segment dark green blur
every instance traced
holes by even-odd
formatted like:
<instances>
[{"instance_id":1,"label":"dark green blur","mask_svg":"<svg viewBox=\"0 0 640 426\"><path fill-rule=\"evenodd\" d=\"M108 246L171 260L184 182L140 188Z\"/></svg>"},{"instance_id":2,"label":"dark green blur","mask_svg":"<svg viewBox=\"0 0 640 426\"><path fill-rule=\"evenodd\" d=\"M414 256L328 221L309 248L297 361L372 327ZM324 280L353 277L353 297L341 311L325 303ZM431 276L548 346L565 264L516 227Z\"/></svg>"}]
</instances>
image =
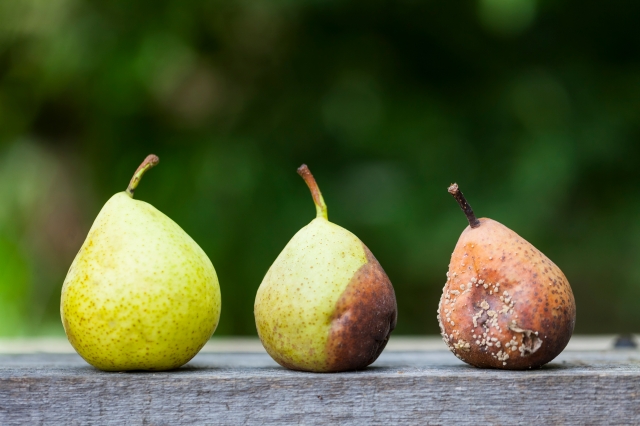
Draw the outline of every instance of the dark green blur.
<instances>
[{"instance_id":1,"label":"dark green blur","mask_svg":"<svg viewBox=\"0 0 640 426\"><path fill-rule=\"evenodd\" d=\"M484 0L461 2L426 0L277 0L267 1L195 0L98 1L78 0L16 0L0 2L0 335L60 334L59 295L63 279L95 216L111 195L125 189L134 170L148 153L158 154L162 162L142 180L135 197L150 203L180 224L205 250L217 270L222 291L222 316L217 335L254 335L253 300L263 275L289 239L316 215L311 196L295 169L304 161L312 170L327 202L330 220L357 234L379 259L395 286L399 309L398 334L437 333L436 310L451 252L467 221L445 188L456 180L479 217L488 216L510 227L539 248L561 267L572 285L577 303L577 333L634 332L640 325L640 1Z\"/></svg>"}]
</instances>

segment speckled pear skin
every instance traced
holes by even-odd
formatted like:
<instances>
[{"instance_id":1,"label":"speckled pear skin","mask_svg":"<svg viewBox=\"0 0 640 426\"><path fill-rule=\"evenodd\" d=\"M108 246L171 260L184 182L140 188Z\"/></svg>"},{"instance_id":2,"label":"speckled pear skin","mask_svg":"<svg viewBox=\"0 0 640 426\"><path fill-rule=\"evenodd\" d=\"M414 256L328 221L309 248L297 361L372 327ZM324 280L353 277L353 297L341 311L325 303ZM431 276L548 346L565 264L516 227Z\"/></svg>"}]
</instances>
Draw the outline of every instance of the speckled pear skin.
<instances>
[{"instance_id":1,"label":"speckled pear skin","mask_svg":"<svg viewBox=\"0 0 640 426\"><path fill-rule=\"evenodd\" d=\"M61 300L61 316L65 331L72 346L91 365L102 370L113 371L136 370L168 370L177 368L189 361L205 344L217 327L221 308L221 296L217 276L210 260L196 242L168 217L149 204L133 199L123 192L114 195L105 205L97 217L85 241L71 266L63 285Z\"/></svg>"},{"instance_id":2,"label":"speckled pear skin","mask_svg":"<svg viewBox=\"0 0 640 426\"><path fill-rule=\"evenodd\" d=\"M540 251L513 231L494 220L483 218L477 228L467 227L461 235L452 255L446 282L438 309L438 319L443 339L451 351L460 359L474 366L516 370L540 367L554 359L566 346L574 329L576 314L575 300L570 285L562 271Z\"/></svg>"},{"instance_id":3,"label":"speckled pear skin","mask_svg":"<svg viewBox=\"0 0 640 426\"><path fill-rule=\"evenodd\" d=\"M315 372L334 372L361 369L374 362L384 348L396 324L397 312L394 290L387 276L378 262L368 249L355 235L320 216L300 230L289 242L268 271L257 292L254 309L257 330L265 349L277 363L290 369Z\"/></svg>"}]
</instances>

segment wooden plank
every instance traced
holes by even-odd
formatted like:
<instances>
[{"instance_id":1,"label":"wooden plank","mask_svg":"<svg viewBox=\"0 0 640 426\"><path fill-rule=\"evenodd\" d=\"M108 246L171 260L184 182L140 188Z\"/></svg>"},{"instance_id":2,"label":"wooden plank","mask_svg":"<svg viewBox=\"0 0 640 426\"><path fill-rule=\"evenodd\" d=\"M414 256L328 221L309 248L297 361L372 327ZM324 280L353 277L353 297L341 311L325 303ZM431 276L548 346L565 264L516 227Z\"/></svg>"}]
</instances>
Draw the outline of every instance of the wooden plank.
<instances>
[{"instance_id":1,"label":"wooden plank","mask_svg":"<svg viewBox=\"0 0 640 426\"><path fill-rule=\"evenodd\" d=\"M452 424L636 424L640 423L640 352L636 350L566 351L551 364L537 371L514 372L478 369L467 366L446 351L385 351L378 361L365 371L335 374L314 374L289 371L278 366L264 353L202 353L178 371L158 373L104 373L90 367L75 354L52 354L0 355L0 424L158 424Z\"/></svg>"},{"instance_id":2,"label":"wooden plank","mask_svg":"<svg viewBox=\"0 0 640 426\"><path fill-rule=\"evenodd\" d=\"M0 354L54 353L76 353L65 337L6 338L0 338ZM205 346L201 352L207 353L228 352L265 353L260 341L253 337L213 337ZM440 350L445 351L446 347L439 336L393 336L385 351L427 351ZM574 350L587 351L612 349L616 335L600 335L598 336L573 336L566 349L570 351Z\"/></svg>"}]
</instances>

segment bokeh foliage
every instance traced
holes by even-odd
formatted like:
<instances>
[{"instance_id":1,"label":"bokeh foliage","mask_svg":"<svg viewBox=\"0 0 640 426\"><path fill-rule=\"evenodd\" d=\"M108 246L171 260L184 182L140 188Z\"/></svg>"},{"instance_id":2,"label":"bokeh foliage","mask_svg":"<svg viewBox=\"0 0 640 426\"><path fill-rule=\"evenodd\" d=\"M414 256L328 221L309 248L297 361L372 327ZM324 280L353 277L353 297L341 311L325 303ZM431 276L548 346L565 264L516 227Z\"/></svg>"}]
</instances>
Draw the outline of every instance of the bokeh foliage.
<instances>
[{"instance_id":1,"label":"bokeh foliage","mask_svg":"<svg viewBox=\"0 0 640 426\"><path fill-rule=\"evenodd\" d=\"M60 288L67 269L99 209L113 193L123 190L137 165L150 151L160 155L161 165L146 176L135 195L172 217L202 246L217 267L224 302L218 334L254 334L253 299L264 273L291 236L314 217L314 208L307 189L294 170L303 162L308 163L323 191L331 220L354 232L372 249L394 283L399 305L398 333L436 333L435 313L450 254L466 221L445 188L456 180L479 215L494 218L520 233L559 265L572 283L578 306L577 332L620 332L640 329L640 54L639 1L501 0L450 2L431 0L274 0L270 1L192 0L91 1L85 0L21 0L0 2L0 335L61 333L58 310Z\"/></svg>"}]
</instances>

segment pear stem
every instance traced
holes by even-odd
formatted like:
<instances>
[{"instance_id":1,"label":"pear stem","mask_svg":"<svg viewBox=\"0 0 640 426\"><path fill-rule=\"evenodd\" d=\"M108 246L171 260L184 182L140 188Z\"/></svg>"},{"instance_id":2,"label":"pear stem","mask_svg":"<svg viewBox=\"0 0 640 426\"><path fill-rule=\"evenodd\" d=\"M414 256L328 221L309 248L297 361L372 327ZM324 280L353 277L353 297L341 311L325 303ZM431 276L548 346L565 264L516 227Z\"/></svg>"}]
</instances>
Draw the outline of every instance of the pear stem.
<instances>
[{"instance_id":1,"label":"pear stem","mask_svg":"<svg viewBox=\"0 0 640 426\"><path fill-rule=\"evenodd\" d=\"M477 219L471 207L459 189L457 183L453 183L453 184L449 186L448 191L456 200L465 214L468 220L469 224L471 228L476 228L481 225L480 221Z\"/></svg>"},{"instance_id":2,"label":"pear stem","mask_svg":"<svg viewBox=\"0 0 640 426\"><path fill-rule=\"evenodd\" d=\"M132 198L137 187L142 177L147 170L153 167L159 163L159 158L153 154L149 154L145 159L140 165L135 172L125 192Z\"/></svg>"},{"instance_id":3,"label":"pear stem","mask_svg":"<svg viewBox=\"0 0 640 426\"><path fill-rule=\"evenodd\" d=\"M303 178L310 190L316 207L317 218L323 217L323 218L328 220L327 207L324 201L321 193L316 182L307 165L303 164L297 169L297 173Z\"/></svg>"}]
</instances>

